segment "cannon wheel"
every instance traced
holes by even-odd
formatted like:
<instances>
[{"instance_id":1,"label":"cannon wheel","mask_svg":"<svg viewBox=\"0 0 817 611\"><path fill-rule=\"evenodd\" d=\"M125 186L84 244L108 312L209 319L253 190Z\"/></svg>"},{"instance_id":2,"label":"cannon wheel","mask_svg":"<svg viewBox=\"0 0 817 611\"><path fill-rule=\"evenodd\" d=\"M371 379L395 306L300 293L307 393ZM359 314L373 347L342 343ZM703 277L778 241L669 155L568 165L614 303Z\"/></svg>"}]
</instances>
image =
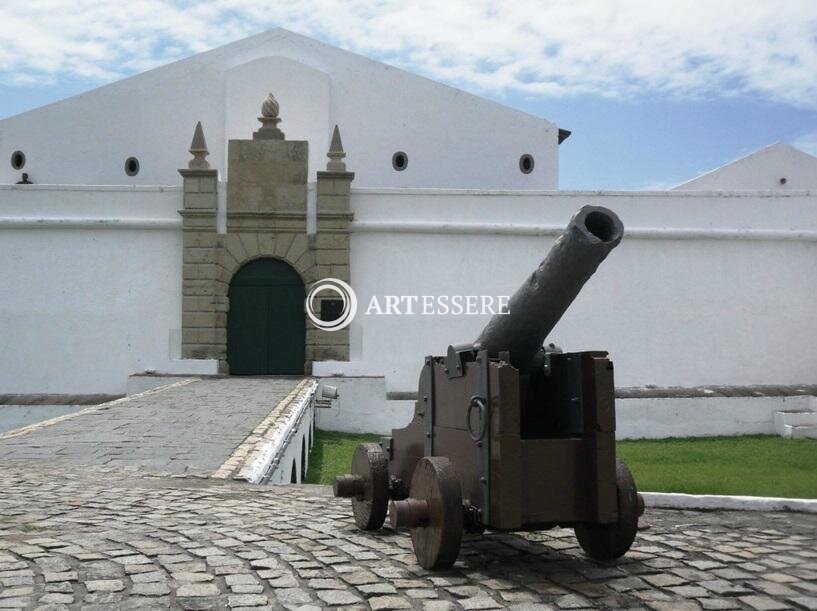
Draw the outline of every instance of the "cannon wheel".
<instances>
[{"instance_id":1,"label":"cannon wheel","mask_svg":"<svg viewBox=\"0 0 817 611\"><path fill-rule=\"evenodd\" d=\"M425 457L419 461L412 477L410 492L410 498L427 501L428 505L428 517L426 525L416 527L411 529L411 537L414 551L419 564L426 569L439 569L451 567L457 559L461 544L463 529L463 517L461 484L449 459L445 457Z\"/></svg>"},{"instance_id":2,"label":"cannon wheel","mask_svg":"<svg viewBox=\"0 0 817 611\"><path fill-rule=\"evenodd\" d=\"M588 556L596 560L607 561L616 559L624 555L630 548L635 538L638 526L638 518L640 514L639 497L633 477L625 462L617 457L616 462L616 477L618 504L618 521L611 524L584 524L575 526L574 530L579 543Z\"/></svg>"},{"instance_id":3,"label":"cannon wheel","mask_svg":"<svg viewBox=\"0 0 817 611\"><path fill-rule=\"evenodd\" d=\"M363 443L358 445L353 456L351 471L353 475L360 476L363 480L363 495L352 499L352 505L355 522L359 529L371 531L381 529L387 513L389 498L389 479L387 459L379 444L375 443Z\"/></svg>"}]
</instances>

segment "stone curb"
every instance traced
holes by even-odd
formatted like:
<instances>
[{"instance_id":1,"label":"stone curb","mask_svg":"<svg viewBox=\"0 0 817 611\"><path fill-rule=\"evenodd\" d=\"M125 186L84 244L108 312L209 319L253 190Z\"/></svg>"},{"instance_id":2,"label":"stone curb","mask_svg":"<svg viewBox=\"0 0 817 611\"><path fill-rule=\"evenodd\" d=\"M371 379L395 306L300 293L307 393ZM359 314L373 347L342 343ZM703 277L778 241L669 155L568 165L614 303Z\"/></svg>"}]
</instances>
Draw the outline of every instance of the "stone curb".
<instances>
[{"instance_id":1,"label":"stone curb","mask_svg":"<svg viewBox=\"0 0 817 611\"><path fill-rule=\"evenodd\" d=\"M29 393L27 394L0 394L0 406L10 405L17 406L24 405L28 406L73 405L97 405L119 399L126 395L120 394L44 394Z\"/></svg>"},{"instance_id":2,"label":"stone curb","mask_svg":"<svg viewBox=\"0 0 817 611\"><path fill-rule=\"evenodd\" d=\"M674 509L719 510L764 511L782 511L817 514L817 499L803 499L772 497L713 495L697 495L677 493L641 492L647 507Z\"/></svg>"},{"instance_id":3,"label":"stone curb","mask_svg":"<svg viewBox=\"0 0 817 611\"><path fill-rule=\"evenodd\" d=\"M8 431L0 435L0 440L9 439L28 434L49 426L90 413L98 411L106 410L138 398L154 394L199 381L198 377L189 377L177 382L150 389L137 394L125 396L115 400L85 408L78 411L35 423L21 428Z\"/></svg>"}]
</instances>

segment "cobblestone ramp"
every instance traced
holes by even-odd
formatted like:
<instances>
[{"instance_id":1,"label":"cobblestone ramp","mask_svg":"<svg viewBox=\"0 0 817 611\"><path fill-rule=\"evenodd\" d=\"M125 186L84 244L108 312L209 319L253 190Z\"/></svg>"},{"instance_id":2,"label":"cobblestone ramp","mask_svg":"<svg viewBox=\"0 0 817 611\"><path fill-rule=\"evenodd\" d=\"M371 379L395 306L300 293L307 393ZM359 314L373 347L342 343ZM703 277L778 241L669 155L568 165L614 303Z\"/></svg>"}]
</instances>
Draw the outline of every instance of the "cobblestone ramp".
<instances>
[{"instance_id":1,"label":"cobblestone ramp","mask_svg":"<svg viewBox=\"0 0 817 611\"><path fill-rule=\"evenodd\" d=\"M306 486L261 487L222 480L156 477L109 468L39 469L30 461L4 462L0 480L0 608L83 609L89 611L107 609L346 608L442 610L510 608L527 609L631 608L664 610L705 609L814 609L817 603L817 537L813 515L649 510L644 519L651 527L640 533L633 550L623 561L606 565L589 561L581 554L572 531L562 529L530 534L495 534L466 538L458 563L449 571L431 573L416 565L409 536L384 529L377 533L361 533L354 526L348 501L331 498L328 487Z\"/></svg>"},{"instance_id":2,"label":"cobblestone ramp","mask_svg":"<svg viewBox=\"0 0 817 611\"><path fill-rule=\"evenodd\" d=\"M146 471L183 475L209 475L220 467L268 415L302 380L297 378L231 378L197 379L193 378L164 388L93 407L50 421L0 435L0 460L19 459L47 462L52 465L64 464L139 468Z\"/></svg>"}]
</instances>

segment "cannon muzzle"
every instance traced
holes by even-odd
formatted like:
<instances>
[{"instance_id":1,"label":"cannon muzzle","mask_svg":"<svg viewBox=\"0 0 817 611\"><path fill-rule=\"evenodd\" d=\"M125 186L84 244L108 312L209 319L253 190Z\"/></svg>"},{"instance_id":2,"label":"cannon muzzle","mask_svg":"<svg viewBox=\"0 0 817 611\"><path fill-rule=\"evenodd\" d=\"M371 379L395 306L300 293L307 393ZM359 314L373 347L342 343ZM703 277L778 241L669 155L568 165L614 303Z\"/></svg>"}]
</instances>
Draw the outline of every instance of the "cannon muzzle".
<instances>
[{"instance_id":1,"label":"cannon muzzle","mask_svg":"<svg viewBox=\"0 0 817 611\"><path fill-rule=\"evenodd\" d=\"M607 208L587 205L580 209L573 217L565 230L557 239L547 256L509 300L507 313L494 315L473 345L478 350L487 350L490 356L496 357L500 351L509 351L512 364L522 371L527 371L548 335L578 294L584 284L592 275L611 250L619 244L623 235L623 225L617 215Z\"/></svg>"}]
</instances>

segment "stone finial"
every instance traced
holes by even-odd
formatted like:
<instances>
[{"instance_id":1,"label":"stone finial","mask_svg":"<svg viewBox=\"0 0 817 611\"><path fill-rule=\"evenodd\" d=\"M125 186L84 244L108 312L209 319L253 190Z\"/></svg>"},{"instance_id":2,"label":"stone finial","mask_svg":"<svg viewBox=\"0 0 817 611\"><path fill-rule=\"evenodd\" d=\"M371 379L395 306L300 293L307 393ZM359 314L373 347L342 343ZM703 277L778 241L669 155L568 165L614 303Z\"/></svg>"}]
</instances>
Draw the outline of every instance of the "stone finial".
<instances>
[{"instance_id":1,"label":"stone finial","mask_svg":"<svg viewBox=\"0 0 817 611\"><path fill-rule=\"evenodd\" d=\"M279 104L272 93L269 93L263 102L261 108L261 115L258 119L262 125L253 135L253 140L261 140L272 139L281 140L285 139L285 135L277 126L281 120L279 116Z\"/></svg>"},{"instance_id":2,"label":"stone finial","mask_svg":"<svg viewBox=\"0 0 817 611\"><path fill-rule=\"evenodd\" d=\"M206 159L209 153L205 139L201 122L199 121L196 126L190 147L189 152L193 155L193 159L189 161L188 166L191 169L209 169L210 165Z\"/></svg>"},{"instance_id":3,"label":"stone finial","mask_svg":"<svg viewBox=\"0 0 817 611\"><path fill-rule=\"evenodd\" d=\"M347 156L343 149L341 138L338 126L335 125L329 150L327 153L329 160L327 164L327 171L331 171L346 172L346 166L343 159Z\"/></svg>"},{"instance_id":4,"label":"stone finial","mask_svg":"<svg viewBox=\"0 0 817 611\"><path fill-rule=\"evenodd\" d=\"M279 104L272 93L270 92L262 104L261 111L263 117L273 118L277 118L279 113Z\"/></svg>"}]
</instances>

